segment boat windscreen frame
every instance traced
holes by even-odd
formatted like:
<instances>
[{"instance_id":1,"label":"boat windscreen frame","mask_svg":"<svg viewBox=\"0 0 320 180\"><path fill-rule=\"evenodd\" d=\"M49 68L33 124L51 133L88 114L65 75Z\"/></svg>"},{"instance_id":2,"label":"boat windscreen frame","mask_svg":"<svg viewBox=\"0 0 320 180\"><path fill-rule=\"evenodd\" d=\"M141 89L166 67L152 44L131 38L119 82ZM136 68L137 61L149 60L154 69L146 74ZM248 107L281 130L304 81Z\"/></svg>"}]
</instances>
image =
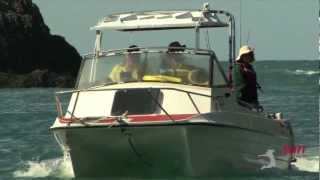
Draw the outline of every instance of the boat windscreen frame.
<instances>
[{"instance_id":1,"label":"boat windscreen frame","mask_svg":"<svg viewBox=\"0 0 320 180\"><path fill-rule=\"evenodd\" d=\"M218 65L218 69L221 73L224 79L222 79L226 82L226 86L222 86L225 87L229 84L224 71L220 64L214 51L210 50L201 49L189 48L185 48L183 53L181 54L202 55L207 55L208 57L210 67L208 68L209 74L209 81L208 85L204 86L205 87L215 88L216 87L222 87L220 86L214 86L213 83L213 73L214 65ZM97 60L100 57L105 57L125 54L129 48L126 48L122 49L118 49L103 51L98 54L98 55L94 53L84 55L81 64L78 74L77 80L75 85L75 89L82 89L84 88L79 88L80 76L81 78L80 73L82 72L85 61L95 59ZM139 47L140 51L134 53L141 53L139 54L150 53L166 53L167 51L167 47ZM83 89L86 89L91 88L96 86L91 86L89 87ZM118 84L116 83L111 83L107 85Z\"/></svg>"}]
</instances>

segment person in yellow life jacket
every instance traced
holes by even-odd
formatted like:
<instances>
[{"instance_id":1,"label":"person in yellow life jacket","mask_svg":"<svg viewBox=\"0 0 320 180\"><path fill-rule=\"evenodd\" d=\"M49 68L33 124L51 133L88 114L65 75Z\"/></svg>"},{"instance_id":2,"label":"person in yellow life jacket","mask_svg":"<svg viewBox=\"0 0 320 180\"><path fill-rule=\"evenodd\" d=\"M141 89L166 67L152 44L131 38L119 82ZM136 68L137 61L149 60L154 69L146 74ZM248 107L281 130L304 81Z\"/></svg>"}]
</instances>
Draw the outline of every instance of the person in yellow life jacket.
<instances>
[{"instance_id":1,"label":"person in yellow life jacket","mask_svg":"<svg viewBox=\"0 0 320 180\"><path fill-rule=\"evenodd\" d=\"M127 49L128 54L126 54L123 63L115 65L112 70L110 74L109 73L109 78L114 82L120 82L137 81L141 80L141 74L140 76L141 68L139 60L140 62L140 54L135 53L131 53L133 52L141 50L135 45L131 45L128 50Z\"/></svg>"},{"instance_id":2,"label":"person in yellow life jacket","mask_svg":"<svg viewBox=\"0 0 320 180\"><path fill-rule=\"evenodd\" d=\"M184 52L186 46L185 45L181 45L178 41L175 41L171 43L170 42L166 56L163 58L161 74L167 75L181 78L182 83L193 84L203 85L207 85L208 83L208 75L202 70L194 66L184 63L185 57L181 52Z\"/></svg>"}]
</instances>

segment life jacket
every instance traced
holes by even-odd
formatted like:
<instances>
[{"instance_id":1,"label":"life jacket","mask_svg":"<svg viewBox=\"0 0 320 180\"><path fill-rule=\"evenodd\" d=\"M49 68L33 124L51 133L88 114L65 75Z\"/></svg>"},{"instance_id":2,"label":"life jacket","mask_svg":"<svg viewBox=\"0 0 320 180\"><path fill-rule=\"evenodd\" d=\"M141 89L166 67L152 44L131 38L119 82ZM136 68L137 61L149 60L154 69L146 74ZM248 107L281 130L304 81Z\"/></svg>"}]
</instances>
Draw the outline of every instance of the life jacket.
<instances>
[{"instance_id":1,"label":"life jacket","mask_svg":"<svg viewBox=\"0 0 320 180\"><path fill-rule=\"evenodd\" d=\"M176 77L181 78L182 82L185 83L195 84L202 85L208 85L208 74L193 66L180 63L177 63L174 68L169 68L164 70L166 71L162 73L162 74Z\"/></svg>"},{"instance_id":2,"label":"life jacket","mask_svg":"<svg viewBox=\"0 0 320 180\"><path fill-rule=\"evenodd\" d=\"M128 69L128 67L122 64L117 64L119 65L114 66L109 76L110 79L114 82L122 82L133 81L137 81L139 78L139 68L137 67L133 67L133 69L131 70Z\"/></svg>"}]
</instances>

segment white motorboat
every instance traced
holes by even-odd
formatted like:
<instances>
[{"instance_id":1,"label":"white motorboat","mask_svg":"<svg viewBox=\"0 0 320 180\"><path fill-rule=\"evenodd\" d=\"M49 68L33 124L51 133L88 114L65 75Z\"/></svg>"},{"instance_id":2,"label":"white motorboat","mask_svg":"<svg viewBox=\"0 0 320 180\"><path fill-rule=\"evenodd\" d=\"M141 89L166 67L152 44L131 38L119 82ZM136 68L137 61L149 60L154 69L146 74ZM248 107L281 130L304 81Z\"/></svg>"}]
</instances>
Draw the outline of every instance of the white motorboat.
<instances>
[{"instance_id":1,"label":"white motorboat","mask_svg":"<svg viewBox=\"0 0 320 180\"><path fill-rule=\"evenodd\" d=\"M56 92L56 99L58 116L51 128L64 153L71 157L74 172L76 177L208 177L226 173L259 172L275 169L288 169L294 158L291 154L283 154L283 146L290 146L294 144L293 134L289 123L279 118L267 116L261 109L245 106L238 102L232 89L232 82L226 76L213 50L200 48L200 28L229 28L229 66L233 65L235 57L235 24L233 15L225 11L219 10L211 10L207 4L200 10L160 11L134 12L109 15L92 28L97 33L94 53L84 56L81 68L79 72L76 88L70 91ZM195 29L195 48L176 48L173 52L168 52L168 47L141 47L133 49L122 49L103 51L101 48L102 30L135 31ZM139 60L140 68L136 78L125 78L121 75L118 80L112 79L110 75L117 64L121 64L129 56L134 56ZM164 66L163 62L172 57L181 58L184 64L191 68L187 70L173 70ZM63 112L61 97L70 94L70 100L67 108ZM222 21L221 15L226 22Z\"/></svg>"}]
</instances>

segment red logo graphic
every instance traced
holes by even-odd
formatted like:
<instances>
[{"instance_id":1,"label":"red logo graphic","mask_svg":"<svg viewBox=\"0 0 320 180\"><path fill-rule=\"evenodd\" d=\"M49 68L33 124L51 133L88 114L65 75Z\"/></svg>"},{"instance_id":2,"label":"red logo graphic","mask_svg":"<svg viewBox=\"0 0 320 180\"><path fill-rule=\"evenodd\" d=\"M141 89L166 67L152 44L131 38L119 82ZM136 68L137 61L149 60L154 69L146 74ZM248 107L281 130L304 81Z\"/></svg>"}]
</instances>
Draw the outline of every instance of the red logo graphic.
<instances>
[{"instance_id":1,"label":"red logo graphic","mask_svg":"<svg viewBox=\"0 0 320 180\"><path fill-rule=\"evenodd\" d=\"M290 145L286 144L282 146L282 155L286 155L291 154L295 155L298 154L304 154L305 150L305 145L300 144L292 145Z\"/></svg>"}]
</instances>

